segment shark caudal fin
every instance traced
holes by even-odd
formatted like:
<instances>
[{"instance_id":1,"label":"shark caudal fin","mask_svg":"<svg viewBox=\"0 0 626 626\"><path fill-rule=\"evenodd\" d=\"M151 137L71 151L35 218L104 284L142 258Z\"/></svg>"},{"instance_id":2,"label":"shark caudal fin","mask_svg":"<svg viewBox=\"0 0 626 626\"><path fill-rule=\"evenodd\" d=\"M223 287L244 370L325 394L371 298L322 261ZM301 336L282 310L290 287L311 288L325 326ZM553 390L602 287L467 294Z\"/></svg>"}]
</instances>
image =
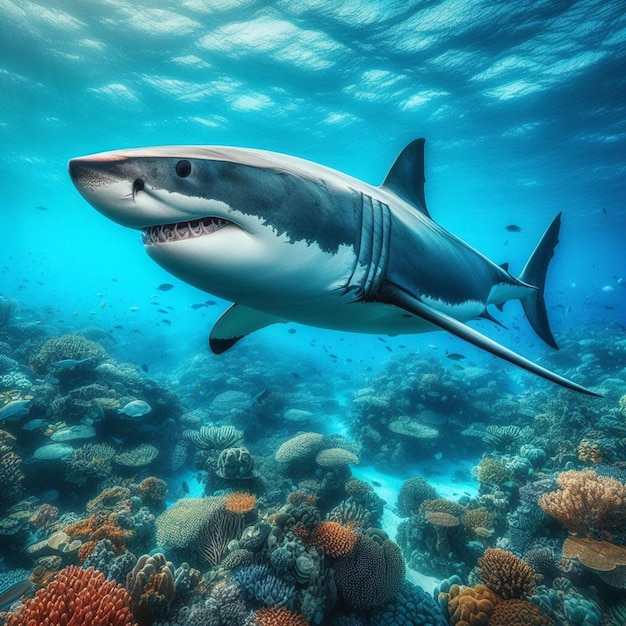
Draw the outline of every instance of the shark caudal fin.
<instances>
[{"instance_id":1,"label":"shark caudal fin","mask_svg":"<svg viewBox=\"0 0 626 626\"><path fill-rule=\"evenodd\" d=\"M554 254L554 250L559 241L558 237L561 224L561 212L554 219L543 235L537 246L531 255L520 276L520 280L537 288L521 300L524 311L534 331L542 340L553 348L559 349L550 328L544 298L544 292L545 282L548 266Z\"/></svg>"}]
</instances>

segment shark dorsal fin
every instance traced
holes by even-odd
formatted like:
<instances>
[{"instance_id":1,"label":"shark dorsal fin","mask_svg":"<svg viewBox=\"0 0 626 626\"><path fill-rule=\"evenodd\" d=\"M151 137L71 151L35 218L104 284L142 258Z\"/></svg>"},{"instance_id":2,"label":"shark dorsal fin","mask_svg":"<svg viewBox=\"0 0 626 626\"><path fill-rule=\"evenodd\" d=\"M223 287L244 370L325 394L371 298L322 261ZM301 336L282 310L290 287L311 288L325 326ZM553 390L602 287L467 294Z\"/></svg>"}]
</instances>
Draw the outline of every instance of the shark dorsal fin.
<instances>
[{"instance_id":1,"label":"shark dorsal fin","mask_svg":"<svg viewBox=\"0 0 626 626\"><path fill-rule=\"evenodd\" d=\"M430 217L425 201L424 188L425 179L424 172L424 149L425 139L421 138L413 141L404 148L395 161L381 186L391 190L399 197L413 205L426 216Z\"/></svg>"}]
</instances>

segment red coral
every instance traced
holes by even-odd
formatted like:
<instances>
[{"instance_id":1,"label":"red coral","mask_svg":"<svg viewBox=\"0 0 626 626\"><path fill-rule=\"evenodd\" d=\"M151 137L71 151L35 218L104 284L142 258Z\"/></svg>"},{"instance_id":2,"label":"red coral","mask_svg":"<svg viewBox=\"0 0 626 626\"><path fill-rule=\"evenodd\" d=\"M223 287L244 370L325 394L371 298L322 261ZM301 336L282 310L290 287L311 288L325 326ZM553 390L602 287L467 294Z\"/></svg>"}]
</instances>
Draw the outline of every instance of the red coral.
<instances>
[{"instance_id":1,"label":"red coral","mask_svg":"<svg viewBox=\"0 0 626 626\"><path fill-rule=\"evenodd\" d=\"M308 626L309 623L301 614L295 613L286 608L282 607L273 606L271 607L265 607L260 609L255 612L256 617L260 626Z\"/></svg>"},{"instance_id":2,"label":"red coral","mask_svg":"<svg viewBox=\"0 0 626 626\"><path fill-rule=\"evenodd\" d=\"M136 626L130 610L130 597L124 587L106 579L104 575L93 568L85 570L73 565L61 571L55 580L49 583L45 588L41 589L16 612L8 615L6 626L40 626L44 624L48 626Z\"/></svg>"}]
</instances>

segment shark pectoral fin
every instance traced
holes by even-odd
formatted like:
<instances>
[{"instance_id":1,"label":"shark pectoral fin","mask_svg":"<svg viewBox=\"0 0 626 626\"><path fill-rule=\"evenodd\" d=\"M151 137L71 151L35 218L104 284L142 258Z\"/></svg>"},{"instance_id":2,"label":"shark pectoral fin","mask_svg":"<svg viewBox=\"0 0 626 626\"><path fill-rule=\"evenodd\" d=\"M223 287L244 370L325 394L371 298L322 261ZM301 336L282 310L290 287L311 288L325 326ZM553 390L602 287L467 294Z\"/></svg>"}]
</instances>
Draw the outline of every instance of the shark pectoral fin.
<instances>
[{"instance_id":1,"label":"shark pectoral fin","mask_svg":"<svg viewBox=\"0 0 626 626\"><path fill-rule=\"evenodd\" d=\"M242 338L255 331L275 323L285 323L284 319L269 314L255 309L236 304L232 304L219 318L211 331L209 339L209 347L214 354L221 354L229 349Z\"/></svg>"},{"instance_id":2,"label":"shark pectoral fin","mask_svg":"<svg viewBox=\"0 0 626 626\"><path fill-rule=\"evenodd\" d=\"M528 371L569 389L593 396L600 397L600 395L541 366L509 349L450 316L433 308L422 302L395 285L387 282L381 290L381 300L399 307L446 331Z\"/></svg>"}]
</instances>

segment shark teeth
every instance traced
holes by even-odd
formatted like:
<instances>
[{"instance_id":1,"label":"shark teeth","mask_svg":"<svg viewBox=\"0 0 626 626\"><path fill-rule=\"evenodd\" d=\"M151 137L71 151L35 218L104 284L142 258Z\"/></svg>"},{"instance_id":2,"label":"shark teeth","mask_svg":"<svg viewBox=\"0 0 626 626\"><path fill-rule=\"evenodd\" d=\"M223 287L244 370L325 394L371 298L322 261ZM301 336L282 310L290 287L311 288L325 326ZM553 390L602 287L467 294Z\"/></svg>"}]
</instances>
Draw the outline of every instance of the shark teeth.
<instances>
[{"instance_id":1,"label":"shark teeth","mask_svg":"<svg viewBox=\"0 0 626 626\"><path fill-rule=\"evenodd\" d=\"M161 243L191 239L210 234L232 223L227 220L221 218L211 217L207 217L197 220L153 226L142 230L142 241L144 245L151 245Z\"/></svg>"}]
</instances>

